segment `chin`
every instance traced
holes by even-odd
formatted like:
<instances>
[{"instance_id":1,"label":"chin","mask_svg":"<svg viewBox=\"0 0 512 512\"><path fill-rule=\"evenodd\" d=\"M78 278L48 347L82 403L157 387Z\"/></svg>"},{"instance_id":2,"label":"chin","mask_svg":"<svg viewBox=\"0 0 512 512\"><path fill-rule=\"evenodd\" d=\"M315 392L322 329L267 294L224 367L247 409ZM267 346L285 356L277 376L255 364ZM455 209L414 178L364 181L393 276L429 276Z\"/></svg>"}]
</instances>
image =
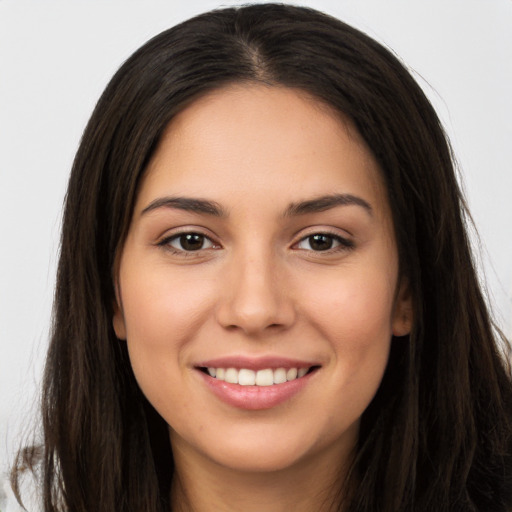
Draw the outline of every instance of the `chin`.
<instances>
[{"instance_id":1,"label":"chin","mask_svg":"<svg viewBox=\"0 0 512 512\"><path fill-rule=\"evenodd\" d=\"M339 461L344 460L352 451L357 439L358 427L358 421L336 436L332 433L320 432L313 433L307 428L294 431L293 426L286 428L274 425L254 425L250 428L239 428L237 433L232 429L220 438L213 433L207 439L203 438L196 444L193 439L174 438L173 443L181 445L185 443L184 449L191 449L204 458L223 468L234 472L250 474L259 473L270 473L288 470L294 471L318 466L326 462L339 466ZM175 437L179 435L174 432Z\"/></svg>"},{"instance_id":2,"label":"chin","mask_svg":"<svg viewBox=\"0 0 512 512\"><path fill-rule=\"evenodd\" d=\"M292 453L288 450L276 450L273 446L266 449L252 449L246 446L244 449L237 449L227 450L221 453L212 454L214 462L223 467L232 471L249 474L260 473L272 473L291 469L300 465L302 461L307 457L303 454L297 454L296 450Z\"/></svg>"}]
</instances>

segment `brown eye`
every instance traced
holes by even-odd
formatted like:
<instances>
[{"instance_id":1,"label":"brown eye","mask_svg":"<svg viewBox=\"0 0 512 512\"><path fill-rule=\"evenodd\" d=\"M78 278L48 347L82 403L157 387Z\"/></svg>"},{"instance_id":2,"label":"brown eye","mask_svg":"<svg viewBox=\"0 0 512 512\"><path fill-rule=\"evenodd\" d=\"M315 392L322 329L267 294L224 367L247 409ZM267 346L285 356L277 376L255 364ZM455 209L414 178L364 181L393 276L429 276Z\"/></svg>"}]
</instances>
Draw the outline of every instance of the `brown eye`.
<instances>
[{"instance_id":1,"label":"brown eye","mask_svg":"<svg viewBox=\"0 0 512 512\"><path fill-rule=\"evenodd\" d=\"M187 252L196 251L200 250L214 247L213 243L210 239L203 235L199 233L183 233L166 240L165 244L170 246L174 249Z\"/></svg>"},{"instance_id":2,"label":"brown eye","mask_svg":"<svg viewBox=\"0 0 512 512\"><path fill-rule=\"evenodd\" d=\"M309 244L312 250L318 251L322 251L331 249L333 245L334 241L333 237L328 235L320 234L316 234L308 237Z\"/></svg>"},{"instance_id":3,"label":"brown eye","mask_svg":"<svg viewBox=\"0 0 512 512\"><path fill-rule=\"evenodd\" d=\"M316 233L302 239L297 245L297 248L305 250L319 252L328 251L334 249L348 249L353 247L353 243L349 240L338 236L325 233Z\"/></svg>"}]
</instances>

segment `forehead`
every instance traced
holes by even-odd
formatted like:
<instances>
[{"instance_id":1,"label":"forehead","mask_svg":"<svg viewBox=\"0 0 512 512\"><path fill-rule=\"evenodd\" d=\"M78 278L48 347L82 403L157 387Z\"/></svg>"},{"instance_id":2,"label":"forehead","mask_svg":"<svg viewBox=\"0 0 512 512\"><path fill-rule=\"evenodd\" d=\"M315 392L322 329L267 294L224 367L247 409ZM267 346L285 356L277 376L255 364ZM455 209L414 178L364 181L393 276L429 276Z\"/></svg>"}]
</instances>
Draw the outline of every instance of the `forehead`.
<instances>
[{"instance_id":1,"label":"forehead","mask_svg":"<svg viewBox=\"0 0 512 512\"><path fill-rule=\"evenodd\" d=\"M302 91L288 88L252 84L248 85L234 85L214 91L196 100L175 116L166 129L148 166L139 191L139 203L147 202L162 194L183 194L194 197L208 195L217 200L232 202L237 199L247 201L253 196L262 209L271 195L291 202L310 196L330 194L334 192L365 195L381 209L387 206L385 189L377 163L351 121L325 104ZM270 203L275 204L275 198Z\"/></svg>"}]
</instances>

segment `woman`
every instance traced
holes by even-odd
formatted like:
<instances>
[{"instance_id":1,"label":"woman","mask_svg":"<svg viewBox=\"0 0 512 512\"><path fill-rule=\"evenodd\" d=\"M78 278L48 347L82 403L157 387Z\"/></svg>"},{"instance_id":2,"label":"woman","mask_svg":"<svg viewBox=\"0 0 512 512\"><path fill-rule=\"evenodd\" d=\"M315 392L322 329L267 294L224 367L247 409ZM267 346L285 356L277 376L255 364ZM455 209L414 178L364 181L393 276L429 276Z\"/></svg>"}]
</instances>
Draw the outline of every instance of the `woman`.
<instances>
[{"instance_id":1,"label":"woman","mask_svg":"<svg viewBox=\"0 0 512 512\"><path fill-rule=\"evenodd\" d=\"M455 179L449 146L431 105L397 59L367 36L332 18L304 8L269 4L209 12L159 35L136 52L115 75L96 107L76 156L67 194L56 295L54 327L46 368L43 405L44 441L41 467L45 511L182 510L505 511L512 510L512 387L475 275L465 230L465 207ZM28 451L20 462L35 467L37 453Z\"/></svg>"}]
</instances>

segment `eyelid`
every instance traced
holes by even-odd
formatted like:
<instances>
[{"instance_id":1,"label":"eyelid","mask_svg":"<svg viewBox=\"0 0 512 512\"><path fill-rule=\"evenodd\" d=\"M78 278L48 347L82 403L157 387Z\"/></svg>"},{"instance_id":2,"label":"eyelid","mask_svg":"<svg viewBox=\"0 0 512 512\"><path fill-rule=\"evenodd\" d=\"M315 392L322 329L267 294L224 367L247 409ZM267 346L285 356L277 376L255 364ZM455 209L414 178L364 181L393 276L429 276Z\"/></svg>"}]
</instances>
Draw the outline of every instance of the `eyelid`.
<instances>
[{"instance_id":1,"label":"eyelid","mask_svg":"<svg viewBox=\"0 0 512 512\"><path fill-rule=\"evenodd\" d=\"M161 247L177 254L181 254L192 255L204 252L206 250L221 248L221 244L216 241L215 237L210 234L207 234L205 229L198 226L181 226L167 231L156 240L155 245ZM208 240L212 245L212 247L202 248L195 251L187 251L176 248L170 245L171 241L188 234L196 234L201 236Z\"/></svg>"},{"instance_id":2,"label":"eyelid","mask_svg":"<svg viewBox=\"0 0 512 512\"><path fill-rule=\"evenodd\" d=\"M339 251L355 249L355 243L351 236L343 236L336 230L332 228L318 227L312 227L307 230L307 232L301 231L295 238L296 241L292 244L292 248L296 248L297 250L301 250L320 254L324 253L325 254L333 253ZM338 242L338 246L322 251L315 251L312 249L303 249L297 247L300 243L315 235L323 235L331 237Z\"/></svg>"},{"instance_id":3,"label":"eyelid","mask_svg":"<svg viewBox=\"0 0 512 512\"><path fill-rule=\"evenodd\" d=\"M221 244L216 241L216 237L207 232L208 230L198 226L182 226L168 230L156 240L155 245L166 249L177 254L182 254L191 256L200 254L207 250L222 248ZM349 236L344 236L338 231L342 231L335 228L316 226L299 231L295 236L291 248L304 251L322 254L334 253L338 251L345 251L353 249L355 245L351 235L345 230L343 230ZM202 236L211 243L211 247L208 247L195 250L188 250L176 248L170 245L171 241L188 234L196 234ZM316 251L312 249L298 248L297 245L315 235L324 235L332 238L339 243L337 246L323 251Z\"/></svg>"},{"instance_id":4,"label":"eyelid","mask_svg":"<svg viewBox=\"0 0 512 512\"><path fill-rule=\"evenodd\" d=\"M165 243L178 251L189 252L198 252L202 250L214 248L215 246L214 242L208 237L200 233L181 233L183 234L178 234L166 239L168 240ZM204 243L209 243L209 246L205 247L204 246L200 248L193 250L182 249L172 244L175 242L181 242L182 238L188 235L196 235L200 237Z\"/></svg>"}]
</instances>

